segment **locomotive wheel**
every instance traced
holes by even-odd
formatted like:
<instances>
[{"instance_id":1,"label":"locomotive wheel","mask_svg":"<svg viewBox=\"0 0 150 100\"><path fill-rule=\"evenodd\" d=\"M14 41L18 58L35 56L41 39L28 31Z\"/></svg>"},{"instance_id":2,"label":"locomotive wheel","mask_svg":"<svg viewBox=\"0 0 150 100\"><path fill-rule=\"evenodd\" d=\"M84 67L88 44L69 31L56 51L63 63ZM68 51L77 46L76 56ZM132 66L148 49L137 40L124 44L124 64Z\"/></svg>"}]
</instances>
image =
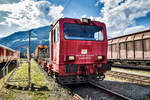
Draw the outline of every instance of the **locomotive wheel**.
<instances>
[{"instance_id":1,"label":"locomotive wheel","mask_svg":"<svg viewBox=\"0 0 150 100\"><path fill-rule=\"evenodd\" d=\"M46 70L44 71L48 72L48 68L47 67L43 69Z\"/></svg>"},{"instance_id":2,"label":"locomotive wheel","mask_svg":"<svg viewBox=\"0 0 150 100\"><path fill-rule=\"evenodd\" d=\"M59 77L57 73L54 73L53 77L55 80L55 82L59 83L58 77L59 79Z\"/></svg>"},{"instance_id":3,"label":"locomotive wheel","mask_svg":"<svg viewBox=\"0 0 150 100\"><path fill-rule=\"evenodd\" d=\"M52 79L54 75L52 71L48 69L48 77L49 75Z\"/></svg>"}]
</instances>

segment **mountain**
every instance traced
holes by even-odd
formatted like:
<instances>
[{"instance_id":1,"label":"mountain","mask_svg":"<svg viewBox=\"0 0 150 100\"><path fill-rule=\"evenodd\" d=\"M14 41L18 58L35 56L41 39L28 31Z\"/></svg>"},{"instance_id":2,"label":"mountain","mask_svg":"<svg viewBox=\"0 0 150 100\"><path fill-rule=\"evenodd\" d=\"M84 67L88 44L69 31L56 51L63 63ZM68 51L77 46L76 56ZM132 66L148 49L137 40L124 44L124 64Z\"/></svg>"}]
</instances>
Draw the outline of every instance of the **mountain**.
<instances>
[{"instance_id":1,"label":"mountain","mask_svg":"<svg viewBox=\"0 0 150 100\"><path fill-rule=\"evenodd\" d=\"M20 47L28 46L28 40L29 36L28 33L31 32L31 52L35 52L34 51L38 44L39 45L48 45L48 41L49 35L50 26L45 26L43 27L37 28L30 30L26 31L22 31L16 32L6 37L2 38L0 38L0 44L1 44L16 50ZM22 48L21 47L21 51L23 52L27 49Z\"/></svg>"},{"instance_id":2,"label":"mountain","mask_svg":"<svg viewBox=\"0 0 150 100\"><path fill-rule=\"evenodd\" d=\"M26 47L28 46L29 34L27 33L31 32L31 52L33 53L37 46L38 45L48 45L48 41L49 37L50 26L46 26L38 28L37 28L26 31L22 31L16 32L6 37L2 38L0 38L0 44L4 45L13 49L16 50L20 47ZM22 51L20 52L23 52L27 50L24 48L19 49ZM112 37L108 36L108 40L109 39Z\"/></svg>"}]
</instances>

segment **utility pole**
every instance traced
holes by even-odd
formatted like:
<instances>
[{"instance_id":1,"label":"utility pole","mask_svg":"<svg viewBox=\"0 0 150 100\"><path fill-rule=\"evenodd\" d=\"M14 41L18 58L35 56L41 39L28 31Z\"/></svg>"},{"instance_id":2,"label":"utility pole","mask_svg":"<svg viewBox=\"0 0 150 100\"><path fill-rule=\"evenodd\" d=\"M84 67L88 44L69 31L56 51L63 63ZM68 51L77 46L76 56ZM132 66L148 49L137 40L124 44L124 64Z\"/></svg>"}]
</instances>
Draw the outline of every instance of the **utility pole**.
<instances>
[{"instance_id":1,"label":"utility pole","mask_svg":"<svg viewBox=\"0 0 150 100\"><path fill-rule=\"evenodd\" d=\"M29 41L27 50L28 60L28 79L29 77L28 82L28 88L32 87L31 86L31 53L30 55L31 51L30 53L31 40L31 30L28 35L29 35Z\"/></svg>"}]
</instances>

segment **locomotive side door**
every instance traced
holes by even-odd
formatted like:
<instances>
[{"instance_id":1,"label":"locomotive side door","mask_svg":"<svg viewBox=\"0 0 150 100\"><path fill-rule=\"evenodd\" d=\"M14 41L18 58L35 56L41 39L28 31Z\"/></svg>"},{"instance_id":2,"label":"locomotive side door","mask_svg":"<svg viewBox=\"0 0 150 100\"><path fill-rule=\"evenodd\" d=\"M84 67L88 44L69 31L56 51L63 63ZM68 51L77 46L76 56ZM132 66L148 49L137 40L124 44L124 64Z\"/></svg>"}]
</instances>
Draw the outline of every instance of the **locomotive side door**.
<instances>
[{"instance_id":1,"label":"locomotive side door","mask_svg":"<svg viewBox=\"0 0 150 100\"><path fill-rule=\"evenodd\" d=\"M57 23L56 25L53 32L53 61L54 63L58 63L58 62L59 56L58 58L59 50L59 28Z\"/></svg>"},{"instance_id":2,"label":"locomotive side door","mask_svg":"<svg viewBox=\"0 0 150 100\"><path fill-rule=\"evenodd\" d=\"M51 55L50 53L51 60L51 62L52 60L55 64L57 59L58 53L58 46L59 34L59 30L58 23L52 30L50 36L51 34L50 38L51 42L50 40L50 51Z\"/></svg>"}]
</instances>

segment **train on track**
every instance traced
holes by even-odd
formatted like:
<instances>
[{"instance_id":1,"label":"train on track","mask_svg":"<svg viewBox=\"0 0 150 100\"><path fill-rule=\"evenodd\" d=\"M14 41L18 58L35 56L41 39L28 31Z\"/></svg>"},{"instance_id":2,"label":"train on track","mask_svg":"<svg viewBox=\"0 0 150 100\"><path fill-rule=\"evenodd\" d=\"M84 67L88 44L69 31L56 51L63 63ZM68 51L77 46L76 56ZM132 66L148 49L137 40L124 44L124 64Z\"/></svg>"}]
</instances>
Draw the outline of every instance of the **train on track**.
<instances>
[{"instance_id":1,"label":"train on track","mask_svg":"<svg viewBox=\"0 0 150 100\"><path fill-rule=\"evenodd\" d=\"M48 64L49 59L48 50L48 46L46 45L38 45L33 55L35 60L37 61L40 66L44 68L44 70L48 71L47 62Z\"/></svg>"},{"instance_id":2,"label":"train on track","mask_svg":"<svg viewBox=\"0 0 150 100\"><path fill-rule=\"evenodd\" d=\"M108 70L110 70L110 67L108 63L107 65L107 38L106 27L104 23L96 21L93 21L89 19L85 18L80 19L64 18L60 18L60 19L56 21L52 26L51 24L51 29L49 35L49 45L48 47L44 46L38 46L36 50L35 49L34 57L43 68L47 71L50 76L56 79L59 83L66 84L70 84L85 83L89 81L92 81L103 80L105 77L104 73Z\"/></svg>"},{"instance_id":3,"label":"train on track","mask_svg":"<svg viewBox=\"0 0 150 100\"><path fill-rule=\"evenodd\" d=\"M146 30L144 31L138 32L131 34L126 35L113 38L112 38L108 40L108 53L107 57L110 62L125 62L123 61L131 63L142 62L149 64L150 64L150 30Z\"/></svg>"},{"instance_id":4,"label":"train on track","mask_svg":"<svg viewBox=\"0 0 150 100\"><path fill-rule=\"evenodd\" d=\"M17 51L2 45L0 45L0 67L3 67L5 64L6 63L9 61L11 61L16 62L17 58Z\"/></svg>"}]
</instances>

